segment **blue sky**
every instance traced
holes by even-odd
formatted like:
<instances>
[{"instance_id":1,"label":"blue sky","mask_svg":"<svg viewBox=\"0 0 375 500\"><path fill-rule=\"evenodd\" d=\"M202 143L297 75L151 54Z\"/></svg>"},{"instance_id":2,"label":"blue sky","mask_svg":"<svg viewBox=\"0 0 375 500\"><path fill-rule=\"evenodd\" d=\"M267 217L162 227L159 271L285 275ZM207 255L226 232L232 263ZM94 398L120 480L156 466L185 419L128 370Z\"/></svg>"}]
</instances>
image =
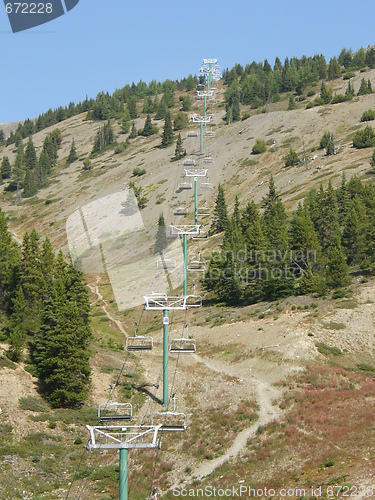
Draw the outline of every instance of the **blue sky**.
<instances>
[{"instance_id":1,"label":"blue sky","mask_svg":"<svg viewBox=\"0 0 375 500\"><path fill-rule=\"evenodd\" d=\"M312 2L289 0L220 0L214 1L190 0L183 2L179 0L80 0L78 6L64 16L40 27L13 35L4 7L0 3L0 123L31 118L48 109L85 99L86 95L93 98L101 90L112 92L130 82L171 79L198 73L202 58L218 58L221 68L232 67L235 62L243 64L266 59L273 65L276 55L283 61L285 57L319 54L323 53L327 59L339 53L343 47L355 49L375 44L375 0L316 0Z\"/></svg>"}]
</instances>

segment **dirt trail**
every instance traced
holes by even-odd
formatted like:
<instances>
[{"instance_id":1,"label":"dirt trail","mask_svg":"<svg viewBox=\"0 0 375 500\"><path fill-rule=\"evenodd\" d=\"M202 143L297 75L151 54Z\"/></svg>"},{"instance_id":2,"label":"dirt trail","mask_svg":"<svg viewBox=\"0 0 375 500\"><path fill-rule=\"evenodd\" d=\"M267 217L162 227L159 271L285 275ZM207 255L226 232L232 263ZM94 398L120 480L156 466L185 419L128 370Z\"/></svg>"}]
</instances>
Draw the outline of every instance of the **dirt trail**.
<instances>
[{"instance_id":1,"label":"dirt trail","mask_svg":"<svg viewBox=\"0 0 375 500\"><path fill-rule=\"evenodd\" d=\"M106 307L107 303L101 294L99 290L99 289L98 285L92 286L93 285L88 285L88 286L92 293L96 294L98 298L102 303L102 308L109 320L111 320L123 334L127 337L128 335L121 322L113 317L108 311Z\"/></svg>"},{"instance_id":2,"label":"dirt trail","mask_svg":"<svg viewBox=\"0 0 375 500\"><path fill-rule=\"evenodd\" d=\"M194 471L193 476L198 478L202 478L212 473L215 469L219 467L231 458L233 458L240 454L250 437L254 435L258 427L265 425L279 416L280 411L278 406L273 406L272 402L280 396L279 391L267 382L261 379L259 375L255 375L240 367L230 367L216 360L208 360L197 355L193 355L196 362L205 364L208 368L219 373L223 373L235 377L240 377L246 384L246 389L252 392L255 390L257 401L259 418L253 425L239 433L232 445L223 456L202 465Z\"/></svg>"}]
</instances>

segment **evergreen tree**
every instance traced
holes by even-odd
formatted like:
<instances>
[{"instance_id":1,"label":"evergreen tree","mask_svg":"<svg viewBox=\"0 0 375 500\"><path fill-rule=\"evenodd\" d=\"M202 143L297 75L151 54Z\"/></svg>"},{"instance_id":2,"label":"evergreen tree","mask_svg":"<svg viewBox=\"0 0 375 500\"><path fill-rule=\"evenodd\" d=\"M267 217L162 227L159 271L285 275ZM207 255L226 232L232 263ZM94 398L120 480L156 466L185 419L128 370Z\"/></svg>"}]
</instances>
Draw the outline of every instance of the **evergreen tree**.
<instances>
[{"instance_id":1,"label":"evergreen tree","mask_svg":"<svg viewBox=\"0 0 375 500\"><path fill-rule=\"evenodd\" d=\"M30 135L25 151L24 159L25 167L28 170L35 170L37 165L37 157L34 145L32 139Z\"/></svg>"},{"instance_id":2,"label":"evergreen tree","mask_svg":"<svg viewBox=\"0 0 375 500\"><path fill-rule=\"evenodd\" d=\"M162 98L158 106L155 117L155 120L158 120L165 119L168 112L166 103L165 102L164 98Z\"/></svg>"},{"instance_id":3,"label":"evergreen tree","mask_svg":"<svg viewBox=\"0 0 375 500\"><path fill-rule=\"evenodd\" d=\"M169 111L166 115L164 123L164 127L162 137L161 148L165 148L172 144L174 140L171 117Z\"/></svg>"},{"instance_id":4,"label":"evergreen tree","mask_svg":"<svg viewBox=\"0 0 375 500\"><path fill-rule=\"evenodd\" d=\"M352 200L350 209L345 219L344 224L342 238L342 243L346 253L348 263L352 265L359 264L364 258L366 246L366 227L367 223L366 208L356 195Z\"/></svg>"},{"instance_id":5,"label":"evergreen tree","mask_svg":"<svg viewBox=\"0 0 375 500\"><path fill-rule=\"evenodd\" d=\"M368 87L364 78L362 78L359 90L358 91L357 95L366 95L368 92Z\"/></svg>"},{"instance_id":6,"label":"evergreen tree","mask_svg":"<svg viewBox=\"0 0 375 500\"><path fill-rule=\"evenodd\" d=\"M297 108L296 103L292 94L290 94L288 104L288 110L293 110Z\"/></svg>"},{"instance_id":7,"label":"evergreen tree","mask_svg":"<svg viewBox=\"0 0 375 500\"><path fill-rule=\"evenodd\" d=\"M16 187L18 191L22 186L25 174L24 154L23 145L21 141L21 144L18 146L14 164L12 170L12 184Z\"/></svg>"},{"instance_id":8,"label":"evergreen tree","mask_svg":"<svg viewBox=\"0 0 375 500\"><path fill-rule=\"evenodd\" d=\"M9 297L10 289L15 268L18 262L18 253L14 244L12 241L11 234L8 229L6 218L0 207L0 307L6 308L6 302Z\"/></svg>"},{"instance_id":9,"label":"evergreen tree","mask_svg":"<svg viewBox=\"0 0 375 500\"><path fill-rule=\"evenodd\" d=\"M343 171L341 185L337 192L338 211L338 215L339 223L342 224L348 212L350 204L350 195L347 186L346 180L345 171Z\"/></svg>"},{"instance_id":10,"label":"evergreen tree","mask_svg":"<svg viewBox=\"0 0 375 500\"><path fill-rule=\"evenodd\" d=\"M374 150L370 161L370 165L374 167L375 167L375 148ZM3 177L4 179L4 176Z\"/></svg>"},{"instance_id":11,"label":"evergreen tree","mask_svg":"<svg viewBox=\"0 0 375 500\"><path fill-rule=\"evenodd\" d=\"M178 160L186 156L186 151L183 147L182 143L181 134L179 133L177 138L175 152L173 159L174 160Z\"/></svg>"},{"instance_id":12,"label":"evergreen tree","mask_svg":"<svg viewBox=\"0 0 375 500\"><path fill-rule=\"evenodd\" d=\"M70 151L67 159L67 163L70 164L75 162L78 158L78 156L76 150L74 138L73 139L71 145Z\"/></svg>"},{"instance_id":13,"label":"evergreen tree","mask_svg":"<svg viewBox=\"0 0 375 500\"><path fill-rule=\"evenodd\" d=\"M126 104L124 107L124 113L122 118L121 127L121 131L124 135L125 134L129 133L131 120L130 114L128 108Z\"/></svg>"},{"instance_id":14,"label":"evergreen tree","mask_svg":"<svg viewBox=\"0 0 375 500\"><path fill-rule=\"evenodd\" d=\"M129 137L129 139L132 139L137 137L138 135L137 129L136 128L135 123L133 120L131 131Z\"/></svg>"},{"instance_id":15,"label":"evergreen tree","mask_svg":"<svg viewBox=\"0 0 375 500\"><path fill-rule=\"evenodd\" d=\"M5 142L5 135L3 129L0 129L0 145L3 145Z\"/></svg>"},{"instance_id":16,"label":"evergreen tree","mask_svg":"<svg viewBox=\"0 0 375 500\"><path fill-rule=\"evenodd\" d=\"M341 69L336 57L333 57L330 61L328 67L327 73L328 77L328 80L332 80L340 77L341 75Z\"/></svg>"},{"instance_id":17,"label":"evergreen tree","mask_svg":"<svg viewBox=\"0 0 375 500\"><path fill-rule=\"evenodd\" d=\"M364 148L371 147L375 146L375 135L374 131L371 127L367 125L364 130L358 130L355 135L353 139L353 147L360 148Z\"/></svg>"},{"instance_id":18,"label":"evergreen tree","mask_svg":"<svg viewBox=\"0 0 375 500\"><path fill-rule=\"evenodd\" d=\"M335 234L332 244L329 249L328 256L328 262L326 274L327 274L327 281L328 285L334 288L348 285L350 281L347 264L346 261L346 257L342 246L341 245L339 236Z\"/></svg>"},{"instance_id":19,"label":"evergreen tree","mask_svg":"<svg viewBox=\"0 0 375 500\"><path fill-rule=\"evenodd\" d=\"M8 156L4 156L1 163L1 169L0 171L2 179L9 179L11 176L11 165Z\"/></svg>"},{"instance_id":20,"label":"evergreen tree","mask_svg":"<svg viewBox=\"0 0 375 500\"><path fill-rule=\"evenodd\" d=\"M333 96L332 91L332 90L325 85L324 81L322 81L321 87L320 96L324 103L325 104L329 104L331 101Z\"/></svg>"},{"instance_id":21,"label":"evergreen tree","mask_svg":"<svg viewBox=\"0 0 375 500\"><path fill-rule=\"evenodd\" d=\"M218 192L215 203L215 207L213 213L213 217L210 229L211 234L221 233L223 231L227 228L229 222L227 208L224 191L220 183L218 186Z\"/></svg>"},{"instance_id":22,"label":"evergreen tree","mask_svg":"<svg viewBox=\"0 0 375 500\"><path fill-rule=\"evenodd\" d=\"M166 249L167 245L166 232L165 221L163 213L162 212L159 216L158 221L158 226L156 235L156 239L154 247L154 254L162 254L165 249Z\"/></svg>"},{"instance_id":23,"label":"evergreen tree","mask_svg":"<svg viewBox=\"0 0 375 500\"><path fill-rule=\"evenodd\" d=\"M44 301L40 329L34 341L33 352L33 361L36 366L41 386L41 392L53 407L74 407L86 398L90 381L90 370L88 349L91 333L90 327L86 317L80 313L80 305L66 293L64 295L64 286L59 279L56 285L50 288L49 292Z\"/></svg>"},{"instance_id":24,"label":"evergreen tree","mask_svg":"<svg viewBox=\"0 0 375 500\"><path fill-rule=\"evenodd\" d=\"M138 133L143 136L150 136L158 132L158 128L156 126L152 125L152 123L150 114L148 114L146 118L145 124L143 130L142 130Z\"/></svg>"},{"instance_id":25,"label":"evergreen tree","mask_svg":"<svg viewBox=\"0 0 375 500\"><path fill-rule=\"evenodd\" d=\"M285 155L284 160L285 164L284 162L285 167L293 166L297 165L300 161L299 157L295 150L292 148L290 148L289 152Z\"/></svg>"},{"instance_id":26,"label":"evergreen tree","mask_svg":"<svg viewBox=\"0 0 375 500\"><path fill-rule=\"evenodd\" d=\"M31 197L36 195L38 191L36 172L32 170L27 170L25 176L23 186L23 194L24 198L26 198Z\"/></svg>"}]
</instances>

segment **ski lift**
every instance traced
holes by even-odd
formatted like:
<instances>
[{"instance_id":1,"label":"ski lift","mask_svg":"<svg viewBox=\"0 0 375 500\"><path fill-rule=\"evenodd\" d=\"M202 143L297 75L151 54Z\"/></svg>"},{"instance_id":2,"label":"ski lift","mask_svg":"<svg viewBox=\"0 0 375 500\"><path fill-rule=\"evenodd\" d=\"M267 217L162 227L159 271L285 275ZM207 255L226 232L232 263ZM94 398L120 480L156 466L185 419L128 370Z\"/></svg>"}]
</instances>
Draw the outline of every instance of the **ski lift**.
<instances>
[{"instance_id":1,"label":"ski lift","mask_svg":"<svg viewBox=\"0 0 375 500\"><path fill-rule=\"evenodd\" d=\"M213 138L215 137L215 133L212 129L212 127L210 130L205 133L205 137L208 138Z\"/></svg>"},{"instance_id":2,"label":"ski lift","mask_svg":"<svg viewBox=\"0 0 375 500\"><path fill-rule=\"evenodd\" d=\"M187 137L189 138L191 138L189 137L194 138L198 137L198 131L196 130L189 130L187 133Z\"/></svg>"},{"instance_id":3,"label":"ski lift","mask_svg":"<svg viewBox=\"0 0 375 500\"><path fill-rule=\"evenodd\" d=\"M98 422L109 422L126 420L128 421L132 419L132 405L129 403L125 403L109 402L98 407Z\"/></svg>"},{"instance_id":4,"label":"ski lift","mask_svg":"<svg viewBox=\"0 0 375 500\"><path fill-rule=\"evenodd\" d=\"M175 339L170 339L169 351L170 353L185 354L194 354L196 351L196 343L194 339L188 339L188 326L186 323L183 328L186 333L186 335L181 338Z\"/></svg>"},{"instance_id":5,"label":"ski lift","mask_svg":"<svg viewBox=\"0 0 375 500\"><path fill-rule=\"evenodd\" d=\"M204 241L209 239L209 234L206 232L201 231L200 234L193 236L192 239L196 241Z\"/></svg>"},{"instance_id":6,"label":"ski lift","mask_svg":"<svg viewBox=\"0 0 375 500\"><path fill-rule=\"evenodd\" d=\"M195 159L191 158L187 158L183 160L183 166L195 166Z\"/></svg>"},{"instance_id":7,"label":"ski lift","mask_svg":"<svg viewBox=\"0 0 375 500\"><path fill-rule=\"evenodd\" d=\"M204 272L206 269L205 262L200 259L200 254L198 254L198 258L196 259L191 260L188 262L187 269L188 272Z\"/></svg>"},{"instance_id":8,"label":"ski lift","mask_svg":"<svg viewBox=\"0 0 375 500\"><path fill-rule=\"evenodd\" d=\"M180 184L179 182L178 188L181 190L188 190L192 189L192 183L188 182L181 182Z\"/></svg>"},{"instance_id":9,"label":"ski lift","mask_svg":"<svg viewBox=\"0 0 375 500\"><path fill-rule=\"evenodd\" d=\"M152 350L153 346L153 341L152 337L148 336L138 336L136 332L137 332L138 323L135 322L134 327L134 336L132 337L127 337L126 342L126 347L127 351L137 351Z\"/></svg>"},{"instance_id":10,"label":"ski lift","mask_svg":"<svg viewBox=\"0 0 375 500\"><path fill-rule=\"evenodd\" d=\"M211 191L213 188L212 184L209 181L208 176L207 178L207 182L202 182L200 186L201 188L201 190L206 191Z\"/></svg>"},{"instance_id":11,"label":"ski lift","mask_svg":"<svg viewBox=\"0 0 375 500\"><path fill-rule=\"evenodd\" d=\"M174 208L173 213L176 216L184 216L188 215L188 211L186 207L184 206L178 206Z\"/></svg>"},{"instance_id":12,"label":"ski lift","mask_svg":"<svg viewBox=\"0 0 375 500\"><path fill-rule=\"evenodd\" d=\"M157 268L160 269L175 269L177 266L176 260L174 259L168 259L162 258L157 261Z\"/></svg>"},{"instance_id":13,"label":"ski lift","mask_svg":"<svg viewBox=\"0 0 375 500\"><path fill-rule=\"evenodd\" d=\"M184 432L186 429L186 415L183 413L175 411L175 402L176 398L174 394L173 399L174 404L173 407L173 411L169 411L153 412L151 419L151 425L155 426L160 425L159 432Z\"/></svg>"},{"instance_id":14,"label":"ski lift","mask_svg":"<svg viewBox=\"0 0 375 500\"><path fill-rule=\"evenodd\" d=\"M209 155L209 156L204 157L202 161L203 163L208 164L213 164L214 162L213 158Z\"/></svg>"},{"instance_id":15,"label":"ski lift","mask_svg":"<svg viewBox=\"0 0 375 500\"><path fill-rule=\"evenodd\" d=\"M211 213L210 209L206 206L206 202L205 205L197 208L197 216L200 217L205 217L210 215Z\"/></svg>"},{"instance_id":16,"label":"ski lift","mask_svg":"<svg viewBox=\"0 0 375 500\"><path fill-rule=\"evenodd\" d=\"M199 91L199 92L204 90L205 86L204 84L197 84L196 86L196 90Z\"/></svg>"}]
</instances>

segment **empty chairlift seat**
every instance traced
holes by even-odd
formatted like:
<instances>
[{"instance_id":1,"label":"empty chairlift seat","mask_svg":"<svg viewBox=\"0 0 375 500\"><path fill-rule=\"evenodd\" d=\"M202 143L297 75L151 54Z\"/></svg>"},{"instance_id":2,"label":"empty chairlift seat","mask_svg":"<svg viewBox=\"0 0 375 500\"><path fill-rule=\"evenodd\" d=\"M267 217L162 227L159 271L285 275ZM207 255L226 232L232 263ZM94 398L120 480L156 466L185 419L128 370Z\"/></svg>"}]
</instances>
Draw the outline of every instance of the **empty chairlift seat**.
<instances>
[{"instance_id":1,"label":"empty chairlift seat","mask_svg":"<svg viewBox=\"0 0 375 500\"><path fill-rule=\"evenodd\" d=\"M188 190L192 189L192 183L190 182L181 182L180 184L179 182L178 188L181 190Z\"/></svg>"},{"instance_id":2,"label":"empty chairlift seat","mask_svg":"<svg viewBox=\"0 0 375 500\"><path fill-rule=\"evenodd\" d=\"M173 411L163 411L161 412L154 412L151 421L151 425L161 425L159 432L184 432L186 429L186 414Z\"/></svg>"},{"instance_id":3,"label":"empty chairlift seat","mask_svg":"<svg viewBox=\"0 0 375 500\"><path fill-rule=\"evenodd\" d=\"M183 166L194 166L195 164L195 159L191 158L187 158L183 160Z\"/></svg>"},{"instance_id":4,"label":"empty chairlift seat","mask_svg":"<svg viewBox=\"0 0 375 500\"><path fill-rule=\"evenodd\" d=\"M204 157L202 161L203 163L208 164L212 164L214 163L214 159L209 155L205 157Z\"/></svg>"},{"instance_id":5,"label":"empty chairlift seat","mask_svg":"<svg viewBox=\"0 0 375 500\"><path fill-rule=\"evenodd\" d=\"M210 209L205 206L201 207L198 207L197 210L197 215L200 217L205 217L210 216L211 212Z\"/></svg>"},{"instance_id":6,"label":"empty chairlift seat","mask_svg":"<svg viewBox=\"0 0 375 500\"><path fill-rule=\"evenodd\" d=\"M194 138L198 137L198 131L196 130L189 130L187 133L187 138Z\"/></svg>"},{"instance_id":7,"label":"empty chairlift seat","mask_svg":"<svg viewBox=\"0 0 375 500\"><path fill-rule=\"evenodd\" d=\"M170 353L179 354L192 354L196 352L196 341L193 339L183 338L177 339L171 339L169 347L169 351Z\"/></svg>"},{"instance_id":8,"label":"empty chairlift seat","mask_svg":"<svg viewBox=\"0 0 375 500\"><path fill-rule=\"evenodd\" d=\"M133 337L128 337L126 340L126 347L127 351L145 351L152 350L153 348L153 341L152 337L148 336L137 336L137 335Z\"/></svg>"},{"instance_id":9,"label":"empty chairlift seat","mask_svg":"<svg viewBox=\"0 0 375 500\"><path fill-rule=\"evenodd\" d=\"M188 212L187 207L183 206L178 206L173 209L173 214L176 216L184 216L188 215Z\"/></svg>"},{"instance_id":10,"label":"empty chairlift seat","mask_svg":"<svg viewBox=\"0 0 375 500\"><path fill-rule=\"evenodd\" d=\"M125 403L109 402L98 407L98 421L107 423L117 421L121 421L125 420L127 421L131 420L132 416L132 405L129 403Z\"/></svg>"},{"instance_id":11,"label":"empty chairlift seat","mask_svg":"<svg viewBox=\"0 0 375 500\"><path fill-rule=\"evenodd\" d=\"M204 191L209 191L213 190L213 186L212 186L207 177L207 182L202 182L200 186L201 190Z\"/></svg>"},{"instance_id":12,"label":"empty chairlift seat","mask_svg":"<svg viewBox=\"0 0 375 500\"><path fill-rule=\"evenodd\" d=\"M157 268L160 269L175 269L177 266L176 260L174 259L166 259L162 258L157 261Z\"/></svg>"}]
</instances>

